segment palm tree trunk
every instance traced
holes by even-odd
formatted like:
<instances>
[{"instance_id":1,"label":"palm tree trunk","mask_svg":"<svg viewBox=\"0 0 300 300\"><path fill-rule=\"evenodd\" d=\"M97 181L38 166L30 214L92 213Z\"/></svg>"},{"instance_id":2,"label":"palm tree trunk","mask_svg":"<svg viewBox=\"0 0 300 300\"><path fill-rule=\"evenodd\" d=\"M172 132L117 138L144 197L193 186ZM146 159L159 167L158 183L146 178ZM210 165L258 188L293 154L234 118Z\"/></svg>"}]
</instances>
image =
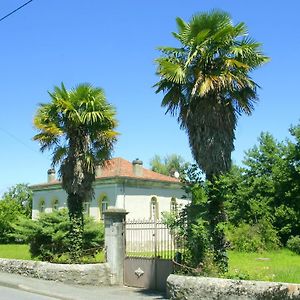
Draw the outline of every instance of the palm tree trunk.
<instances>
[{"instance_id":1,"label":"palm tree trunk","mask_svg":"<svg viewBox=\"0 0 300 300\"><path fill-rule=\"evenodd\" d=\"M82 254L83 238L83 232L84 226L83 219L83 215L82 198L75 194L69 194L68 197L67 202L68 200L69 217L71 222L70 235L71 244L70 251L71 259L74 261L78 261Z\"/></svg>"},{"instance_id":2,"label":"palm tree trunk","mask_svg":"<svg viewBox=\"0 0 300 300\"><path fill-rule=\"evenodd\" d=\"M228 258L226 250L227 244L223 226L222 226L225 221L226 223L227 217L224 208L224 202L220 194L215 190L214 185L216 178L215 176L210 175L206 177L211 183L211 187L208 193L208 214L210 235L211 235L214 254L214 259L219 268L222 273L228 272Z\"/></svg>"}]
</instances>

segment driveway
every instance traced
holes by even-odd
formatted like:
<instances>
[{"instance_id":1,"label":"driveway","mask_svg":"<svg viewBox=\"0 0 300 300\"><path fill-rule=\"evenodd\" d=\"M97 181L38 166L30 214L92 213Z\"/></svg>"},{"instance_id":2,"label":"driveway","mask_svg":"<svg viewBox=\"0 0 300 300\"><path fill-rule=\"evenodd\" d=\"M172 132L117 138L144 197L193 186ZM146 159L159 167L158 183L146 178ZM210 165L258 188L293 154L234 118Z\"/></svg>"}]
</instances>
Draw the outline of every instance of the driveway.
<instances>
[{"instance_id":1,"label":"driveway","mask_svg":"<svg viewBox=\"0 0 300 300\"><path fill-rule=\"evenodd\" d=\"M162 293L147 291L139 289L124 287L106 287L84 286L63 284L63 283L32 278L14 274L2 273L0 271L0 299L8 299L1 296L10 295L9 299L17 298L15 299L50 299L73 300L119 300L117 299L132 300L138 299L142 300L159 299L166 299ZM29 297L30 293L33 297Z\"/></svg>"}]
</instances>

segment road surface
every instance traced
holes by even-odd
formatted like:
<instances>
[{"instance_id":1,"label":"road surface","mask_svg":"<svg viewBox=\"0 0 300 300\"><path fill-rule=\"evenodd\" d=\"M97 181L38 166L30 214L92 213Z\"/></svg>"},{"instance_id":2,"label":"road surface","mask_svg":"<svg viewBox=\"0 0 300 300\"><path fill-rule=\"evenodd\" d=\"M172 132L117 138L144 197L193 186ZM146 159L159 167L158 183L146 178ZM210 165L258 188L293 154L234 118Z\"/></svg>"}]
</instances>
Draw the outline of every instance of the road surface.
<instances>
[{"instance_id":1,"label":"road surface","mask_svg":"<svg viewBox=\"0 0 300 300\"><path fill-rule=\"evenodd\" d=\"M25 277L20 275L4 273L0 272L0 300L77 300L135 300L143 300L166 299L162 294L155 292L151 292L139 289L124 287L106 287L84 286L63 284L63 283L32 278Z\"/></svg>"}]
</instances>

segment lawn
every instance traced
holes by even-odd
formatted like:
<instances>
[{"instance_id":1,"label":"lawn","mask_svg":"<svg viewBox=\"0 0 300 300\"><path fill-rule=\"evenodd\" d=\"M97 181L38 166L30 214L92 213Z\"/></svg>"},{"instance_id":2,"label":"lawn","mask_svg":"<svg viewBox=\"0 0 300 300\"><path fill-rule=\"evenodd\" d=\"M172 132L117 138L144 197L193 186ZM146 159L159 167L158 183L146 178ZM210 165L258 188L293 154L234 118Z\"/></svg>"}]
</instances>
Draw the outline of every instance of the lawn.
<instances>
[{"instance_id":1,"label":"lawn","mask_svg":"<svg viewBox=\"0 0 300 300\"><path fill-rule=\"evenodd\" d=\"M300 283L300 255L295 254L286 249L283 249L278 251L265 252L261 253L244 253L229 251L229 277L235 278L257 280L281 282Z\"/></svg>"},{"instance_id":2,"label":"lawn","mask_svg":"<svg viewBox=\"0 0 300 300\"><path fill-rule=\"evenodd\" d=\"M4 258L17 259L29 260L31 259L29 251L29 247L28 245L12 244L0 244L0 258Z\"/></svg>"},{"instance_id":3,"label":"lawn","mask_svg":"<svg viewBox=\"0 0 300 300\"><path fill-rule=\"evenodd\" d=\"M27 245L13 244L0 244L0 258L17 259L28 260L32 260L32 259L29 252L29 246ZM95 257L91 258L92 257L86 257L82 260L86 263L100 263L105 261L105 256L103 251L100 251ZM63 264L63 258L58 260L58 262L62 262Z\"/></svg>"}]
</instances>

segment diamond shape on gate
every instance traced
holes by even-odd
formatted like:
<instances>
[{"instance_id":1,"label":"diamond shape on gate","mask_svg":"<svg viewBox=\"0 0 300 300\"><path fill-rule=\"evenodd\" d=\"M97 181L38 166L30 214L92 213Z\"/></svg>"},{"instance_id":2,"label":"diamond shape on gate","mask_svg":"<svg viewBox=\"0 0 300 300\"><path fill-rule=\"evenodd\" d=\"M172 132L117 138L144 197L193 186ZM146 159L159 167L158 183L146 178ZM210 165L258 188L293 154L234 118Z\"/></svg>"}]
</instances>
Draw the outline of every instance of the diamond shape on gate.
<instances>
[{"instance_id":1,"label":"diamond shape on gate","mask_svg":"<svg viewBox=\"0 0 300 300\"><path fill-rule=\"evenodd\" d=\"M138 269L134 271L135 273L138 277L139 279L144 273L144 271L139 267Z\"/></svg>"}]
</instances>

